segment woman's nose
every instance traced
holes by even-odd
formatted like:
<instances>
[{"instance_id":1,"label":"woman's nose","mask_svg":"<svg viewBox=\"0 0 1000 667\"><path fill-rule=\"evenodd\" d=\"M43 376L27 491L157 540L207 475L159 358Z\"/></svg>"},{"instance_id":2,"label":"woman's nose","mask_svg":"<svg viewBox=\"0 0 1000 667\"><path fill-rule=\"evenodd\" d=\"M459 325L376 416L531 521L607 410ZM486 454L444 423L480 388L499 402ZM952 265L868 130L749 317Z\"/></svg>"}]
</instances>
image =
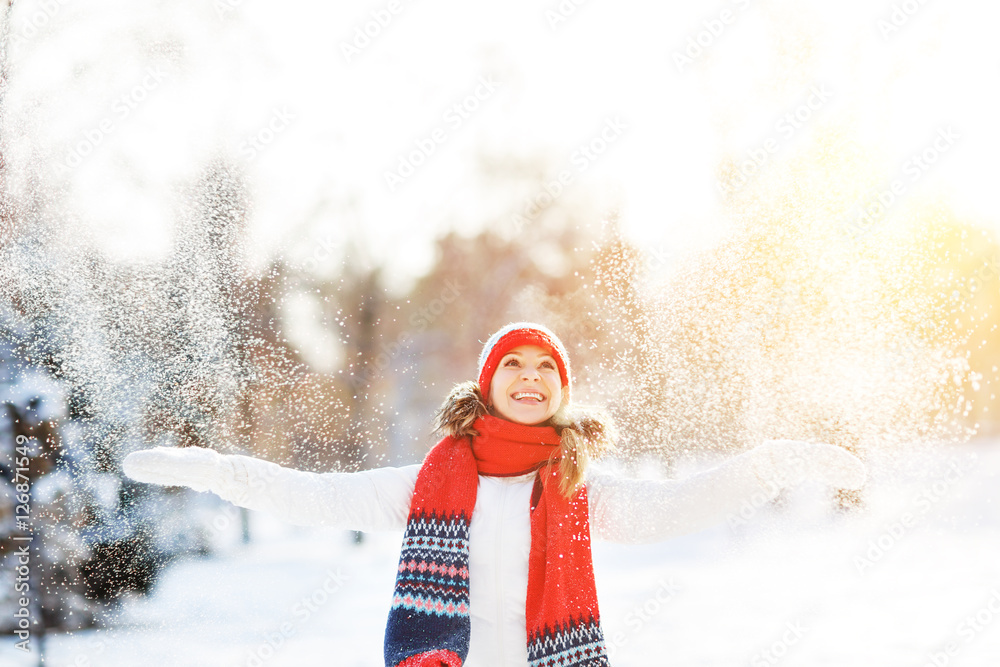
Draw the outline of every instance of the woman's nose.
<instances>
[{"instance_id":1,"label":"woman's nose","mask_svg":"<svg viewBox=\"0 0 1000 667\"><path fill-rule=\"evenodd\" d=\"M524 368L521 374L522 378L528 380L536 380L540 378L540 376L537 370L529 368Z\"/></svg>"}]
</instances>

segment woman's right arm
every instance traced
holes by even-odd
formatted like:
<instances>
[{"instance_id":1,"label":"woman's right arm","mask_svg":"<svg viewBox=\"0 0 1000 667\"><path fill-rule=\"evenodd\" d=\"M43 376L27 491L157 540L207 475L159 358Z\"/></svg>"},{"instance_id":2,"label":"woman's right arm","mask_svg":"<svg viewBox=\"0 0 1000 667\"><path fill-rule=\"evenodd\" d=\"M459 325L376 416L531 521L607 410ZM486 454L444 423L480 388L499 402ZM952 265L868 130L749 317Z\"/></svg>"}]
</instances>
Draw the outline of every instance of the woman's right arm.
<instances>
[{"instance_id":1,"label":"woman's right arm","mask_svg":"<svg viewBox=\"0 0 1000 667\"><path fill-rule=\"evenodd\" d=\"M267 512L295 525L313 525L365 531L402 530L405 526L419 465L396 468L383 468L350 473L314 473L285 468L274 463L242 455L223 455L213 450L198 447L178 448L157 447L128 455L122 463L126 475L138 481L158 484L187 486L198 491L211 491L238 506Z\"/></svg>"},{"instance_id":2,"label":"woman's right arm","mask_svg":"<svg viewBox=\"0 0 1000 667\"><path fill-rule=\"evenodd\" d=\"M681 480L628 480L607 475L597 476L588 481L588 498L590 505L592 530L595 538L624 543L638 543L662 540L697 531L722 522L729 516L738 515L744 504L759 504L774 498L782 489L794 487L807 480L814 480L838 488L855 489L861 487L867 475L862 462L843 448L825 443L809 443L790 440L770 440L711 469Z\"/></svg>"}]
</instances>

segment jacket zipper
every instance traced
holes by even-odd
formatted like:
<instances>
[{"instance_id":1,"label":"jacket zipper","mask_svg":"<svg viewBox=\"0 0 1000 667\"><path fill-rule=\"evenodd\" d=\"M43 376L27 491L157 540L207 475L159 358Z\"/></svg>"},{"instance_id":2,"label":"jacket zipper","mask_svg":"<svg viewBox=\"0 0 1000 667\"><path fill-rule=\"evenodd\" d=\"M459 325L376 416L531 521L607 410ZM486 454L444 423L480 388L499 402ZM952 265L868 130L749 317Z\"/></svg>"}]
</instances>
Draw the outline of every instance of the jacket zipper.
<instances>
[{"instance_id":1,"label":"jacket zipper","mask_svg":"<svg viewBox=\"0 0 1000 667\"><path fill-rule=\"evenodd\" d=\"M498 664L502 666L506 664L504 653L504 630L505 622L503 582L502 574L504 570L502 561L503 527L505 512L506 497L510 486L502 480L501 483L500 511L495 544L496 554L494 561L496 576L496 588L498 599L498 617L497 622L498 644L498 654L499 660Z\"/></svg>"}]
</instances>

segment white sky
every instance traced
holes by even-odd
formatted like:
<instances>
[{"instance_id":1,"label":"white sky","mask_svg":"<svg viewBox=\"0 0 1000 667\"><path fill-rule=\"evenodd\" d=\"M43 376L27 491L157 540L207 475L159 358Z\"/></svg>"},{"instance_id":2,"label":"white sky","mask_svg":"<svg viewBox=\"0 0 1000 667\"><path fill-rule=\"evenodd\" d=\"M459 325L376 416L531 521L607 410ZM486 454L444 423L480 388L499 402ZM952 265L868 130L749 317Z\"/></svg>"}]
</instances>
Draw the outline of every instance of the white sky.
<instances>
[{"instance_id":1,"label":"white sky","mask_svg":"<svg viewBox=\"0 0 1000 667\"><path fill-rule=\"evenodd\" d=\"M628 128L590 168L575 177L574 192L612 192L598 201L623 201L626 232L649 247L684 248L709 243L726 231L715 171L724 157L741 157L773 136L781 116L805 102L813 85L823 85L833 95L797 133L779 141L779 156L792 151L825 121L843 124L885 163L888 179L910 155L930 145L938 129L951 126L959 138L919 183L921 191L944 194L956 210L986 224L997 225L994 182L1000 146L997 88L1000 59L995 33L1000 6L969 2L869 2L811 3L758 0L663 5L654 2L591 0L553 30L544 12L560 5L522 0L490 5L446 0L408 0L359 56L347 63L340 46L389 1L324 3L223 0L202 3L162 2L154 6L120 0L32 2L17 0L11 30L24 38L13 49L10 113L24 123L20 160L39 164L38 151L62 159L106 118L113 128L68 178L68 209L118 257L154 257L169 247L178 188L222 145L239 157L241 142L265 129L278 112L293 119L247 165L255 204L252 222L257 257L281 251L306 225L315 242L344 235L346 227L362 232L394 280L403 282L427 268L433 236L458 221L475 229L490 209L471 173L476 149L540 156L568 167L575 148L596 136L608 119L620 118ZM423 166L392 193L383 174L437 126L448 136ZM501 84L458 129L442 117L450 106L472 92L484 74ZM124 116L120 100L144 80L150 66L166 72ZM693 64L679 71L673 56L701 34L708 45ZM904 4L915 13L885 38L878 25ZM725 12L730 21L709 40L706 25ZM355 214L342 216L349 200Z\"/></svg>"}]
</instances>

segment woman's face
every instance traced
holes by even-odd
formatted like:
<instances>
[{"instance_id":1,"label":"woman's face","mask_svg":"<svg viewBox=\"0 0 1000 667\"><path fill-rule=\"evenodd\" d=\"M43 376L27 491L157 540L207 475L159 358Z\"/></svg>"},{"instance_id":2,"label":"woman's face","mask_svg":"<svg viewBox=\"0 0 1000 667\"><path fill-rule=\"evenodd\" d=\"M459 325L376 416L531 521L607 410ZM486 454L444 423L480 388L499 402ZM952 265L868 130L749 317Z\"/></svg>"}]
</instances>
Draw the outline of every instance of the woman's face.
<instances>
[{"instance_id":1,"label":"woman's face","mask_svg":"<svg viewBox=\"0 0 1000 667\"><path fill-rule=\"evenodd\" d=\"M551 417L558 409L562 400L562 388L560 374L554 357L543 348L532 345L523 345L511 349L502 358L493 376L490 387L490 400L500 417L513 422L529 425L541 423Z\"/></svg>"}]
</instances>

